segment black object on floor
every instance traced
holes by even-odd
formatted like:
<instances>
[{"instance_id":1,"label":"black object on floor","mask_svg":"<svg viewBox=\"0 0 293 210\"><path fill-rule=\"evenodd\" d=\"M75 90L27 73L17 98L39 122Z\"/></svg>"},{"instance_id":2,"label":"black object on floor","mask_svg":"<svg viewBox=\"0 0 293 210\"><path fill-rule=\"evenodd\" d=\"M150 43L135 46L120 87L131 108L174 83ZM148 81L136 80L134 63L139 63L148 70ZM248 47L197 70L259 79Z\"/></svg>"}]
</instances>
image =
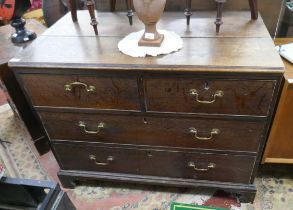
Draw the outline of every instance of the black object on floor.
<instances>
[{"instance_id":1,"label":"black object on floor","mask_svg":"<svg viewBox=\"0 0 293 210\"><path fill-rule=\"evenodd\" d=\"M42 210L74 210L76 209L68 197L66 193L61 190L59 184L50 181L46 181L32 180L11 178L3 177L0 181L0 209L27 209L31 210L35 209Z\"/></svg>"}]
</instances>

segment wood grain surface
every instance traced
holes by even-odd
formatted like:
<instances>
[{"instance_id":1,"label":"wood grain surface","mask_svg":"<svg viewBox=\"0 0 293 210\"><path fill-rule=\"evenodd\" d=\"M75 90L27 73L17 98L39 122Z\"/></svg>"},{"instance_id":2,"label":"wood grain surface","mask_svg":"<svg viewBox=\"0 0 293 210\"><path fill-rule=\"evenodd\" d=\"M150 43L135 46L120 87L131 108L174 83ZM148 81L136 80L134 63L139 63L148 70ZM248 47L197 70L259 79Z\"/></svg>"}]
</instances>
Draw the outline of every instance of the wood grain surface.
<instances>
[{"instance_id":1,"label":"wood grain surface","mask_svg":"<svg viewBox=\"0 0 293 210\"><path fill-rule=\"evenodd\" d=\"M46 129L51 139L56 140L84 141L87 142L101 142L110 145L114 143L127 145L167 147L193 149L241 151L256 153L262 137L265 122L261 121L235 120L195 118L159 117L148 116L112 115L106 114L58 112L57 113L40 111L39 114ZM219 130L219 134L215 135L209 140L201 140L196 138L194 133L189 132L191 127L198 130L197 136L207 138L211 137L211 132L214 128ZM90 131L97 131L99 123L104 123L104 128L101 129L99 133L93 134L86 133L83 127L79 127L79 122L84 122L85 128Z\"/></svg>"},{"instance_id":2,"label":"wood grain surface","mask_svg":"<svg viewBox=\"0 0 293 210\"><path fill-rule=\"evenodd\" d=\"M88 37L84 38L80 37L41 37L41 39L36 40L29 48L10 61L10 66L13 67L47 68L45 67L60 68L70 67L73 68L89 68L115 70L125 70L134 71L135 69L152 71L157 70L167 71L182 70L198 72L253 72L282 73L284 68L281 60L276 51L272 51L273 44L270 38L232 38L234 39L225 38L221 39L217 38L183 38L183 48L177 52L172 53L166 56L162 55L157 57L134 58L124 54L119 51L117 45L121 38L115 37ZM61 45L66 47L60 50Z\"/></svg>"},{"instance_id":3,"label":"wood grain surface","mask_svg":"<svg viewBox=\"0 0 293 210\"><path fill-rule=\"evenodd\" d=\"M66 67L68 63L75 68L85 67L98 69L100 68L132 70L136 69L151 70L167 70L177 69L179 65L181 70L198 71L216 71L251 72L259 72L266 71L279 73L283 71L283 64L276 52L272 50L273 44L265 28L261 19L251 22L247 22L246 17L251 13L247 12L240 13L236 17L243 21L236 22L235 17L235 13L231 13L231 18L226 24L228 29L222 28L223 38L214 33L214 16L212 12L202 14L209 18L201 18L201 28L195 28L194 30L186 29L185 23L179 21L185 21L184 16L179 20L175 19L169 20L174 16L178 15L178 13L166 14L169 18L165 20L166 29L173 30L183 37L183 49L165 56L141 58L135 58L122 54L117 47L118 42L127 34L132 31L138 31L135 29L127 30L129 26L127 20L123 28L124 23L118 22L121 25L112 25L113 19L120 20L122 15L116 17L117 13L107 13L103 14L108 22L99 26L100 33L100 37L90 36L87 31L92 32L92 28L83 28L79 25L67 26L68 19L72 17L67 16L59 22L43 36L39 39L27 50L10 62L10 66L31 66L32 62L34 67ZM66 46L61 51L60 46ZM78 37L83 33L83 37Z\"/></svg>"},{"instance_id":4,"label":"wood grain surface","mask_svg":"<svg viewBox=\"0 0 293 210\"><path fill-rule=\"evenodd\" d=\"M140 110L138 89L137 84L137 80L135 77L121 78L114 78L110 75L105 77L97 75L92 77L86 76L82 76L40 75L34 75L24 74L22 78L33 105L38 106L74 107L86 108L105 109ZM77 82L75 81L81 82L89 86L95 87L94 92L88 92L84 86L73 86L71 91L65 91L65 85Z\"/></svg>"},{"instance_id":5,"label":"wood grain surface","mask_svg":"<svg viewBox=\"0 0 293 210\"><path fill-rule=\"evenodd\" d=\"M275 87L277 81L239 80L218 80L213 78L199 79L198 78L189 76L189 78L161 78L152 77L145 80L146 109L147 111L199 113L218 114L243 115L254 115L267 116ZM190 90L197 90L198 97L190 94ZM223 95L222 97L218 97L214 96L218 91L222 91ZM215 101L210 104L206 104L198 102L197 99L201 101Z\"/></svg>"},{"instance_id":6,"label":"wood grain surface","mask_svg":"<svg viewBox=\"0 0 293 210\"><path fill-rule=\"evenodd\" d=\"M188 153L164 151L135 150L123 148L96 147L92 145L77 146L72 144L66 144L54 143L53 146L58 155L59 160L63 169L68 170L80 170L91 171L110 172L130 174L135 174L155 176L166 177L180 178L198 180L204 180L243 183L248 184L250 180L251 170L255 160L255 158L250 156L240 156L242 155L233 156L197 153ZM216 167L207 171L196 171L191 167L187 166L189 162L194 162L199 169L206 169L210 163L215 163ZM90 160L89 155L93 155L96 157L96 161L102 163L109 163L106 165L97 165L94 160ZM113 161L107 161L109 156L113 156Z\"/></svg>"}]
</instances>

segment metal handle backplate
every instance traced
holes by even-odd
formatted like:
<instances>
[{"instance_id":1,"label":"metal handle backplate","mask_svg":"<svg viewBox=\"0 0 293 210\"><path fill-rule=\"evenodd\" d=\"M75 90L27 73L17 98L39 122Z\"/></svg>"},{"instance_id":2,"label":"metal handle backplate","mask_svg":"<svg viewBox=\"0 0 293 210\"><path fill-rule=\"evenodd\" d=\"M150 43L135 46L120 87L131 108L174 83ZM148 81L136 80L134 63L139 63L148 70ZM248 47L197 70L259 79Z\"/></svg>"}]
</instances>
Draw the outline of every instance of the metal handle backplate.
<instances>
[{"instance_id":1,"label":"metal handle backplate","mask_svg":"<svg viewBox=\"0 0 293 210\"><path fill-rule=\"evenodd\" d=\"M73 82L69 84L64 85L65 92L66 91L70 92L72 91L74 87L84 87L87 92L94 92L96 91L96 87L91 85L88 85L84 83L76 81L77 82Z\"/></svg>"},{"instance_id":2,"label":"metal handle backplate","mask_svg":"<svg viewBox=\"0 0 293 210\"><path fill-rule=\"evenodd\" d=\"M198 130L192 127L190 129L189 127L189 132L195 135L194 136L194 137L199 140L212 140L213 136L216 135L220 134L220 130L215 128L216 129L212 129L210 133L210 136L208 137L202 137L198 136Z\"/></svg>"},{"instance_id":3,"label":"metal handle backplate","mask_svg":"<svg viewBox=\"0 0 293 210\"><path fill-rule=\"evenodd\" d=\"M104 127L105 129L105 123L102 122L98 124L97 129L96 131L92 131L88 130L86 125L83 121L79 121L78 126L82 128L83 128L84 132L88 134L98 134Z\"/></svg>"},{"instance_id":4,"label":"metal handle backplate","mask_svg":"<svg viewBox=\"0 0 293 210\"><path fill-rule=\"evenodd\" d=\"M110 162L114 160L114 157L112 156L108 156L107 160L105 161L107 162L98 162L95 155L89 155L89 159L95 161L93 162L97 165L105 166L109 164Z\"/></svg>"},{"instance_id":5,"label":"metal handle backplate","mask_svg":"<svg viewBox=\"0 0 293 210\"><path fill-rule=\"evenodd\" d=\"M207 167L208 168L200 168L196 167L195 163L191 161L189 163L188 161L188 166L192 168L196 171L203 172L210 171L208 170L212 169L216 167L216 164L214 163L209 163Z\"/></svg>"},{"instance_id":6,"label":"metal handle backplate","mask_svg":"<svg viewBox=\"0 0 293 210\"><path fill-rule=\"evenodd\" d=\"M199 99L199 95L197 90L195 89L191 89L190 88L189 93L191 96L195 96L196 97L196 101L199 103L204 104L212 104L216 102L216 98L218 97L220 98L224 96L224 92L220 90L217 90L212 96L212 100L208 101L202 100Z\"/></svg>"}]
</instances>

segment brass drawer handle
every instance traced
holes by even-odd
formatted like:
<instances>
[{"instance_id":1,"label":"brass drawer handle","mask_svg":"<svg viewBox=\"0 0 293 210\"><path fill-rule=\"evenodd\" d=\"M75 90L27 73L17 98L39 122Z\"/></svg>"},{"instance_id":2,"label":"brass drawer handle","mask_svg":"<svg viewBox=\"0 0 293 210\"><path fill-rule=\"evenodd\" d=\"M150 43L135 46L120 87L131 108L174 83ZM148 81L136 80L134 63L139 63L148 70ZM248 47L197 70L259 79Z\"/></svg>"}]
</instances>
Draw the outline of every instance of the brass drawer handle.
<instances>
[{"instance_id":1,"label":"brass drawer handle","mask_svg":"<svg viewBox=\"0 0 293 210\"><path fill-rule=\"evenodd\" d=\"M82 128L83 128L84 132L88 134L98 134L104 127L105 129L105 123L102 122L98 124L97 129L96 131L90 131L86 128L86 124L82 121L79 121L79 125L78 126Z\"/></svg>"},{"instance_id":2,"label":"brass drawer handle","mask_svg":"<svg viewBox=\"0 0 293 210\"><path fill-rule=\"evenodd\" d=\"M192 168L196 171L203 172L205 172L216 167L216 164L214 163L209 163L207 167L208 168L197 168L194 162L190 162L189 161L188 166Z\"/></svg>"},{"instance_id":3,"label":"brass drawer handle","mask_svg":"<svg viewBox=\"0 0 293 210\"><path fill-rule=\"evenodd\" d=\"M96 87L91 85L88 85L84 83L76 81L77 82L69 83L71 84L66 84L64 87L65 91L67 91L71 92L74 87L80 86L85 88L87 92L94 92L96 91Z\"/></svg>"},{"instance_id":4,"label":"brass drawer handle","mask_svg":"<svg viewBox=\"0 0 293 210\"><path fill-rule=\"evenodd\" d=\"M212 95L213 100L209 101L204 101L199 99L199 95L197 90L195 89L191 89L190 88L189 93L191 96L195 96L196 97L196 101L199 103L204 104L210 104L215 103L217 97L222 97L224 96L224 92L220 90L218 90L215 92L216 93Z\"/></svg>"},{"instance_id":5,"label":"brass drawer handle","mask_svg":"<svg viewBox=\"0 0 293 210\"><path fill-rule=\"evenodd\" d=\"M96 156L94 155L89 155L89 159L94 161L96 165L106 166L107 165L112 161L114 160L114 157L112 156L108 156L107 161L108 162L99 162L96 160Z\"/></svg>"},{"instance_id":6,"label":"brass drawer handle","mask_svg":"<svg viewBox=\"0 0 293 210\"><path fill-rule=\"evenodd\" d=\"M199 140L205 140L203 141L207 140L211 140L212 139L214 135L218 135L220 132L220 130L218 129L212 129L209 137L200 137L199 138L198 133L197 129L196 129L192 127L190 129L189 127L189 132L193 134L194 134L195 138Z\"/></svg>"}]
</instances>

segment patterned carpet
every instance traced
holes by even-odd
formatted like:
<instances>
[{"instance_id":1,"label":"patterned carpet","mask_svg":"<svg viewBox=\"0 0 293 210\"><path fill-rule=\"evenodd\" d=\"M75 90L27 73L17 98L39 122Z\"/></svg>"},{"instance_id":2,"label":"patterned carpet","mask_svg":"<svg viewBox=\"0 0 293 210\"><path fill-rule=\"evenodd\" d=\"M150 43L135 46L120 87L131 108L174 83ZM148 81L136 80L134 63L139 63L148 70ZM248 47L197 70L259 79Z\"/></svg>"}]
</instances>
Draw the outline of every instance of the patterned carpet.
<instances>
[{"instance_id":1,"label":"patterned carpet","mask_svg":"<svg viewBox=\"0 0 293 210\"><path fill-rule=\"evenodd\" d=\"M76 207L81 210L169 210L172 202L203 205L208 206L222 207L237 210L243 209L244 210L287 210L292 209L293 203L293 167L287 166L281 166L275 167L274 165L262 168L259 176L256 180L258 191L254 204L239 204L233 196L222 192L215 192L211 190L195 189L184 189L125 184L120 185L109 183L96 183L95 187L79 186L72 190L65 189L71 199ZM24 127L23 123L18 119L7 105L2 105L0 108L0 138L11 142L11 144L0 145L0 162L4 163L6 169L6 175L12 177L17 177L43 180L48 179L58 181L56 174L58 170L58 166L51 152L41 157L38 156L35 149L30 142L30 137Z\"/></svg>"},{"instance_id":2,"label":"patterned carpet","mask_svg":"<svg viewBox=\"0 0 293 210\"><path fill-rule=\"evenodd\" d=\"M29 143L30 137L25 128L22 122L19 118L14 116L14 114L7 104L0 107L0 138L3 140L10 142L11 143L4 143L0 145L0 162L6 167L5 175L13 177L44 180L48 179L48 177L41 166L37 158L37 155L33 152Z\"/></svg>"}]
</instances>

